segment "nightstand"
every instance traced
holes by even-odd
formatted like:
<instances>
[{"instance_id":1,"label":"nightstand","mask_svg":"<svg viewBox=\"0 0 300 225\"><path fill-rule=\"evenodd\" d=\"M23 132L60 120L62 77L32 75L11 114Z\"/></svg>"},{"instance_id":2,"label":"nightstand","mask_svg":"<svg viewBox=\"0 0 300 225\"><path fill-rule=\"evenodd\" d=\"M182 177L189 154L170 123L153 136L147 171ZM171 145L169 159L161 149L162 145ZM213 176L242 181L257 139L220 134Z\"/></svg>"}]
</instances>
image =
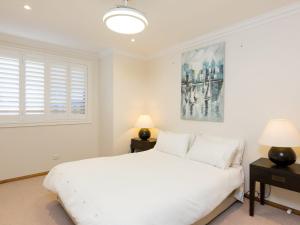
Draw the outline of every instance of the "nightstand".
<instances>
[{"instance_id":1,"label":"nightstand","mask_svg":"<svg viewBox=\"0 0 300 225\"><path fill-rule=\"evenodd\" d=\"M155 146L156 142L156 139L152 138L150 138L147 140L142 140L139 138L133 138L132 140L131 138L131 143L130 147L131 149L131 153L137 152L144 151L151 149Z\"/></svg>"},{"instance_id":2,"label":"nightstand","mask_svg":"<svg viewBox=\"0 0 300 225\"><path fill-rule=\"evenodd\" d=\"M296 192L300 192L300 164L293 164L287 167L279 167L266 158L261 158L256 161L250 164L250 206L249 211L250 217L254 215L255 188L256 182L260 182L260 202L263 206L265 202L264 195L265 197L265 184L267 184L275 186Z\"/></svg>"}]
</instances>

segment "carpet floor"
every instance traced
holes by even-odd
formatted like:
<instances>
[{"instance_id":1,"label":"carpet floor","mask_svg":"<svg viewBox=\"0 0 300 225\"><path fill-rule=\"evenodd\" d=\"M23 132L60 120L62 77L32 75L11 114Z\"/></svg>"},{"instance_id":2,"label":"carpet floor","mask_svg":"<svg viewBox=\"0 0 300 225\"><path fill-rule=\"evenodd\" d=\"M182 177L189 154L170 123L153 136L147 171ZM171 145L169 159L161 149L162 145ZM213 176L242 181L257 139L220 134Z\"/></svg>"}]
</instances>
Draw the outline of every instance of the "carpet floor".
<instances>
[{"instance_id":1,"label":"carpet floor","mask_svg":"<svg viewBox=\"0 0 300 225\"><path fill-rule=\"evenodd\" d=\"M74 225L63 209L57 201L55 195L49 192L42 187L43 176L34 178L24 180L5 184L0 184L0 225ZM246 200L244 204L236 203L208 225L300 225L300 217L295 215L287 215L284 211L268 206L262 206L256 203L255 216L253 217L248 216L248 201Z\"/></svg>"}]
</instances>

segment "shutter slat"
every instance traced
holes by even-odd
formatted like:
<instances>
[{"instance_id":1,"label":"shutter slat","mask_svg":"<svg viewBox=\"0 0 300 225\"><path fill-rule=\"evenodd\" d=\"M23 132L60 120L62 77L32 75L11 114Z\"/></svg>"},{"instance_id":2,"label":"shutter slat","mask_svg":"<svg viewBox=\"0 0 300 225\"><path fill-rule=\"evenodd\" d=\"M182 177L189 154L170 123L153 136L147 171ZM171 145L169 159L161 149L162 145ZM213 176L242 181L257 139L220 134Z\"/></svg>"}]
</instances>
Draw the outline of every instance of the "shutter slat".
<instances>
[{"instance_id":1,"label":"shutter slat","mask_svg":"<svg viewBox=\"0 0 300 225\"><path fill-rule=\"evenodd\" d=\"M51 96L51 99L54 100L65 100L65 102L67 98L65 97L67 96L56 95Z\"/></svg>"},{"instance_id":2,"label":"shutter slat","mask_svg":"<svg viewBox=\"0 0 300 225\"><path fill-rule=\"evenodd\" d=\"M19 61L17 60L15 59L17 58L4 57L0 56L0 62L6 64L10 64L19 65Z\"/></svg>"},{"instance_id":3,"label":"shutter slat","mask_svg":"<svg viewBox=\"0 0 300 225\"><path fill-rule=\"evenodd\" d=\"M40 77L27 75L27 80L30 81L43 82L44 81L44 77Z\"/></svg>"},{"instance_id":4,"label":"shutter slat","mask_svg":"<svg viewBox=\"0 0 300 225\"><path fill-rule=\"evenodd\" d=\"M0 75L0 82L3 83L7 83L5 82L10 83L19 84L19 80L15 78L19 78L17 77L10 77L12 76L2 77Z\"/></svg>"},{"instance_id":5,"label":"shutter slat","mask_svg":"<svg viewBox=\"0 0 300 225\"><path fill-rule=\"evenodd\" d=\"M13 68L11 68L3 66L1 67L0 68L0 73L3 74L12 74L19 75L19 67Z\"/></svg>"},{"instance_id":6,"label":"shutter slat","mask_svg":"<svg viewBox=\"0 0 300 225\"><path fill-rule=\"evenodd\" d=\"M5 92L7 93L2 93L0 94L0 98L14 98L19 97L18 93L17 93Z\"/></svg>"},{"instance_id":7,"label":"shutter slat","mask_svg":"<svg viewBox=\"0 0 300 225\"><path fill-rule=\"evenodd\" d=\"M19 86L19 84L18 83L6 82L0 82L0 88L9 88L7 89L16 88L16 90Z\"/></svg>"},{"instance_id":8,"label":"shutter slat","mask_svg":"<svg viewBox=\"0 0 300 225\"><path fill-rule=\"evenodd\" d=\"M54 98L58 96L65 97L67 96L67 93L53 92L52 93L52 94L50 98Z\"/></svg>"},{"instance_id":9,"label":"shutter slat","mask_svg":"<svg viewBox=\"0 0 300 225\"><path fill-rule=\"evenodd\" d=\"M5 70L9 70L7 71L11 70L14 71L12 70L18 69L19 66L17 64L15 65L11 64L7 64L3 63L0 62L0 67L5 67Z\"/></svg>"}]
</instances>

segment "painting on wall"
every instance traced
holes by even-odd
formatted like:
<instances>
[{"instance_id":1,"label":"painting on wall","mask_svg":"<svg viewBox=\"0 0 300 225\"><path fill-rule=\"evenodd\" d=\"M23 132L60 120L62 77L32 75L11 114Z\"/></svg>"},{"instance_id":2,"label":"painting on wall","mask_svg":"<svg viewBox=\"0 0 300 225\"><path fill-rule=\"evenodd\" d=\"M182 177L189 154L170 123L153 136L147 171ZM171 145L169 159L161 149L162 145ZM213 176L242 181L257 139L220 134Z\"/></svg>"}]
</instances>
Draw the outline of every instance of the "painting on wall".
<instances>
[{"instance_id":1,"label":"painting on wall","mask_svg":"<svg viewBox=\"0 0 300 225\"><path fill-rule=\"evenodd\" d=\"M224 73L225 51L225 43L218 43L207 47L194 49L183 53L182 55L181 88L181 119L194 120L218 122L224 122Z\"/></svg>"}]
</instances>

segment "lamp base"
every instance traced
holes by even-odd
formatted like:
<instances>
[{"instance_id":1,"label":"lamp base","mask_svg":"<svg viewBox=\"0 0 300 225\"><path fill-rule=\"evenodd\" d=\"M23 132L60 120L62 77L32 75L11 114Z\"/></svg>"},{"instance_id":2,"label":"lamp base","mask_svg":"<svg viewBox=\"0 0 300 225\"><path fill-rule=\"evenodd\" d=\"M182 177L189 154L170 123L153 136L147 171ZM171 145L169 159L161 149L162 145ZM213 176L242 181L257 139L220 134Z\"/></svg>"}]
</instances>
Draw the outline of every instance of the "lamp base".
<instances>
[{"instance_id":1,"label":"lamp base","mask_svg":"<svg viewBox=\"0 0 300 225\"><path fill-rule=\"evenodd\" d=\"M151 134L150 130L147 128L141 128L139 132L139 138L143 140L146 140L150 138Z\"/></svg>"},{"instance_id":2,"label":"lamp base","mask_svg":"<svg viewBox=\"0 0 300 225\"><path fill-rule=\"evenodd\" d=\"M292 148L286 147L272 147L269 151L268 156L270 160L278 166L283 167L285 167L295 163L296 159L296 155Z\"/></svg>"}]
</instances>

